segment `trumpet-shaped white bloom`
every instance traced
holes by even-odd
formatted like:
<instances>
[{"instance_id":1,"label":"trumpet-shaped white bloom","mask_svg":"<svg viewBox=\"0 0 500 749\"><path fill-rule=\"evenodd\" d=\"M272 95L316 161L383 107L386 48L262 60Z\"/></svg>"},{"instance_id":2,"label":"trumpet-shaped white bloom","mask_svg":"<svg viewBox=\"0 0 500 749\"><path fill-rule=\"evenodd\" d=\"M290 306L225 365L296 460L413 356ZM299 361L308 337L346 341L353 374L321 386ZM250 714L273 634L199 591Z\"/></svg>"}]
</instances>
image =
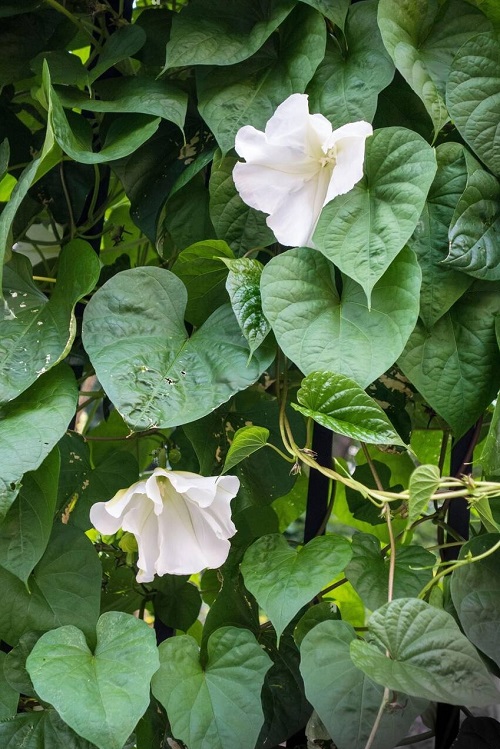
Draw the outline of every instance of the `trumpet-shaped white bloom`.
<instances>
[{"instance_id":1,"label":"trumpet-shaped white bloom","mask_svg":"<svg viewBox=\"0 0 500 749\"><path fill-rule=\"evenodd\" d=\"M333 131L330 122L321 114L309 114L307 95L293 94L280 105L267 123L264 133L251 126L243 126L236 135L235 147L237 152L247 163L236 163L233 172L234 183L242 199L247 205L269 214L266 222L282 245L313 247L312 236L323 207L335 197L350 191L363 175L365 140L374 131L369 123L362 121L347 124Z\"/></svg>"},{"instance_id":2,"label":"trumpet-shaped white bloom","mask_svg":"<svg viewBox=\"0 0 500 749\"><path fill-rule=\"evenodd\" d=\"M239 480L236 476L204 477L188 472L172 471L156 468L150 477L118 492L111 500L94 504L90 511L90 519L94 527L103 535L115 534L120 528L133 534L138 544L138 582L151 582L156 574L194 574L206 568L217 568L226 560L230 547L229 539L237 532L231 518L230 502L239 490Z\"/></svg>"}]
</instances>

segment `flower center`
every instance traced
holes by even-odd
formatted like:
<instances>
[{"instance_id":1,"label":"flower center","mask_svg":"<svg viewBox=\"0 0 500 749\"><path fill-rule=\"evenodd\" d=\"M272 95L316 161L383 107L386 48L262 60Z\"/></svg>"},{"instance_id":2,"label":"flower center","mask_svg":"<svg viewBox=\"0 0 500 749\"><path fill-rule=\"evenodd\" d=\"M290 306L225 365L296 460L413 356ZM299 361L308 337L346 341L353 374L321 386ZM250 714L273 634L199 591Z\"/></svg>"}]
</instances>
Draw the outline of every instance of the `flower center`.
<instances>
[{"instance_id":1,"label":"flower center","mask_svg":"<svg viewBox=\"0 0 500 749\"><path fill-rule=\"evenodd\" d=\"M327 150L326 154L319 159L320 166L323 168L329 166L334 167L336 163L336 150L335 146L334 146Z\"/></svg>"}]
</instances>

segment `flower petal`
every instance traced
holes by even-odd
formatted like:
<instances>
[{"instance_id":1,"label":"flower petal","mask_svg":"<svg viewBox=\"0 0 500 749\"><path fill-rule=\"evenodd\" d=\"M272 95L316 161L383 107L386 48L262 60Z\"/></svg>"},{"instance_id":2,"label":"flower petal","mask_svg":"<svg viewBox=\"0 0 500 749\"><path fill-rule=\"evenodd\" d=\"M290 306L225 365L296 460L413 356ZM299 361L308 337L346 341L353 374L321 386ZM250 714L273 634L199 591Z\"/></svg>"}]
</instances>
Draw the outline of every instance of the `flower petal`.
<instances>
[{"instance_id":1,"label":"flower petal","mask_svg":"<svg viewBox=\"0 0 500 749\"><path fill-rule=\"evenodd\" d=\"M199 572L208 566L205 549L201 547L196 536L190 514L186 504L180 495L173 492L165 502L163 512L157 519L158 524L159 554L156 564L156 570L159 575L170 574L191 574ZM197 512L201 512L198 508Z\"/></svg>"},{"instance_id":2,"label":"flower petal","mask_svg":"<svg viewBox=\"0 0 500 749\"><path fill-rule=\"evenodd\" d=\"M122 516L124 510L135 494L146 494L146 481L140 481L135 483L128 488L119 490L112 499L105 503L107 511L113 517L118 518Z\"/></svg>"},{"instance_id":3,"label":"flower petal","mask_svg":"<svg viewBox=\"0 0 500 749\"><path fill-rule=\"evenodd\" d=\"M151 500L143 495L136 495L133 501L124 516L122 526L123 530L133 533L137 541L139 554L137 563L139 572L136 578L138 582L151 582L154 578L157 561L160 552L159 547L158 519L154 511L155 505Z\"/></svg>"},{"instance_id":4,"label":"flower petal","mask_svg":"<svg viewBox=\"0 0 500 749\"><path fill-rule=\"evenodd\" d=\"M108 513L107 508L108 502L99 502L92 505L90 509L90 522L94 528L104 535L112 535L120 529L122 520L121 516L116 518Z\"/></svg>"},{"instance_id":5,"label":"flower petal","mask_svg":"<svg viewBox=\"0 0 500 749\"><path fill-rule=\"evenodd\" d=\"M335 146L336 154L336 161L326 195L325 204L331 201L335 196L347 193L362 179L364 171L365 140L374 132L370 124L362 121L343 126L334 132L330 141Z\"/></svg>"},{"instance_id":6,"label":"flower petal","mask_svg":"<svg viewBox=\"0 0 500 749\"><path fill-rule=\"evenodd\" d=\"M308 96L304 94L293 94L284 101L277 109L266 125L265 132L266 139L270 145L294 149L316 160L321 157L321 144L332 134L332 126L322 114L310 115L308 105Z\"/></svg>"}]
</instances>

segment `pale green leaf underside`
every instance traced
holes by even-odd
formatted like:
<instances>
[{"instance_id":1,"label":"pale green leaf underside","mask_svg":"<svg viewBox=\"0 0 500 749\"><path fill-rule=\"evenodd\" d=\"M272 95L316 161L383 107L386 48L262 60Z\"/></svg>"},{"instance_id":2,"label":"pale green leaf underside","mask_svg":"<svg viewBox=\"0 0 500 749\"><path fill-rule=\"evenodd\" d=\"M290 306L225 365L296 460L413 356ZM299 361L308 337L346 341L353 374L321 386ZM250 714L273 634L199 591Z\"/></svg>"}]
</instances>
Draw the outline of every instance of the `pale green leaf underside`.
<instances>
[{"instance_id":1,"label":"pale green leaf underside","mask_svg":"<svg viewBox=\"0 0 500 749\"><path fill-rule=\"evenodd\" d=\"M266 428L255 426L247 426L238 429L235 433L227 454L222 473L226 473L247 457L263 447L267 444L271 432Z\"/></svg>"}]
</instances>

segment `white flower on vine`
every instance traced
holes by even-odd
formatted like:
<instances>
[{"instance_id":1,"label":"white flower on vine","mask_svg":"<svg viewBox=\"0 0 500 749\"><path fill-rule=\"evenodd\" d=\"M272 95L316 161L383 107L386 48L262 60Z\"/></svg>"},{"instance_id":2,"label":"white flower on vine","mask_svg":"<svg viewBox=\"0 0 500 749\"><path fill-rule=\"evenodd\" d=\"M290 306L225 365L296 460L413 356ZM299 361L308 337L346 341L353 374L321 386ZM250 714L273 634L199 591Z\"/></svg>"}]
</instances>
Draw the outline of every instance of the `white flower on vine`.
<instances>
[{"instance_id":1,"label":"white flower on vine","mask_svg":"<svg viewBox=\"0 0 500 749\"><path fill-rule=\"evenodd\" d=\"M372 126L364 121L353 122L334 130L328 120L321 114L309 114L307 95L293 94L278 107L262 132L251 126L243 126L236 135L235 147L237 152L245 161L236 164L233 171L234 182L243 201L248 205L269 215L266 222L280 243L290 246L313 246L312 237L322 209L332 199L351 190L362 177L366 138L372 134Z\"/></svg>"},{"instance_id":2,"label":"white flower on vine","mask_svg":"<svg viewBox=\"0 0 500 749\"><path fill-rule=\"evenodd\" d=\"M236 476L204 477L191 473L156 468L149 478L135 483L127 489L120 490L111 500L94 504L90 511L91 524L103 535L115 534L120 528L133 534L139 547L137 582L151 582L156 574L160 576L168 573L181 575L197 573L206 568L217 568L226 560L230 547L229 539L237 532L232 521L230 503L239 490L239 480Z\"/></svg>"}]
</instances>

